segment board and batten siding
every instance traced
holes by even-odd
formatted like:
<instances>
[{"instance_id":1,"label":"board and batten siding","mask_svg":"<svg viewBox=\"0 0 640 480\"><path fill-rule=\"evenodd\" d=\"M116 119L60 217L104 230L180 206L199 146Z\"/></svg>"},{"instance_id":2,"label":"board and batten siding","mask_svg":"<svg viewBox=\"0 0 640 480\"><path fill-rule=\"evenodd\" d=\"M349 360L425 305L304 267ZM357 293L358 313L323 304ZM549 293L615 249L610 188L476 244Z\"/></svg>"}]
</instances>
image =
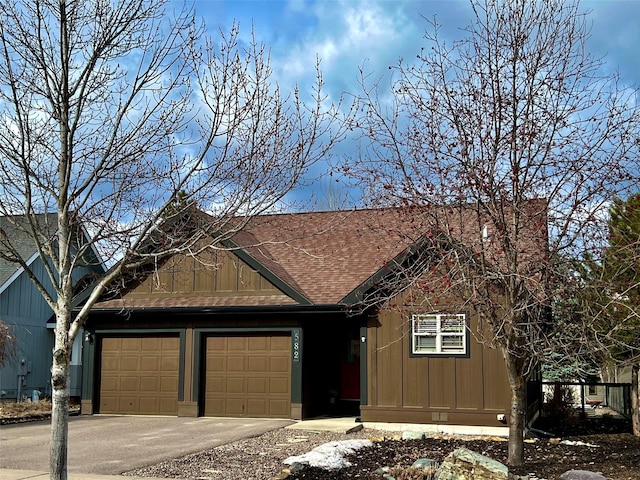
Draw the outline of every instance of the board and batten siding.
<instances>
[{"instance_id":1,"label":"board and batten siding","mask_svg":"<svg viewBox=\"0 0 640 480\"><path fill-rule=\"evenodd\" d=\"M157 271L148 275L134 288L126 295L136 297L146 297L162 295L197 295L201 294L225 296L238 291L244 295L257 294L266 295L281 294L279 290L260 274L231 252L223 251L205 251L198 254L198 258L184 255L176 255L168 259L162 264L158 266Z\"/></svg>"},{"instance_id":2,"label":"board and batten siding","mask_svg":"<svg viewBox=\"0 0 640 480\"><path fill-rule=\"evenodd\" d=\"M362 421L379 422L429 423L460 425L501 426L496 416L508 412L510 395L504 362L499 352L484 346L475 339L472 333L468 338L469 357L410 356L411 336L409 313L389 309L381 310L376 318L370 319L367 329L368 387L367 395L368 405L362 407ZM470 317L470 331L477 331L477 318Z\"/></svg>"},{"instance_id":3,"label":"board and batten siding","mask_svg":"<svg viewBox=\"0 0 640 480\"><path fill-rule=\"evenodd\" d=\"M53 329L47 327L47 323L54 320L52 310L25 272L23 270L0 294L0 318L11 327L16 336L17 344L17 354L15 359L0 368L0 394L2 400L16 400L18 393L18 375L25 375L20 389L23 396L31 397L34 390L40 391L40 396L50 395L50 373L54 340ZM71 396L81 396L81 338L76 338L71 368ZM52 293L53 288L41 260L37 257L30 266L35 276L40 279L45 288ZM74 280L79 279L93 270L81 267L74 270Z\"/></svg>"}]
</instances>

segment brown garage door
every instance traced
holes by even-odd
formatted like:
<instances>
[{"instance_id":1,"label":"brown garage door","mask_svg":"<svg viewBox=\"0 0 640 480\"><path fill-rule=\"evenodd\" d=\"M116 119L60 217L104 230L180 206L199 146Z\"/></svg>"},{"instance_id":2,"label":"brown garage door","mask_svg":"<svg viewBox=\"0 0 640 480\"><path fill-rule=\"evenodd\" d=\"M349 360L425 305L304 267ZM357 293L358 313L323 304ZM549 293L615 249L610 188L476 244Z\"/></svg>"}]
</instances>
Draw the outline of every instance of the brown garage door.
<instances>
[{"instance_id":1,"label":"brown garage door","mask_svg":"<svg viewBox=\"0 0 640 480\"><path fill-rule=\"evenodd\" d=\"M263 335L242 336L208 337L206 341L205 392L205 402L204 415L209 416L232 416L290 418L291 414L291 336Z\"/></svg>"},{"instance_id":2,"label":"brown garage door","mask_svg":"<svg viewBox=\"0 0 640 480\"><path fill-rule=\"evenodd\" d=\"M177 415L180 341L178 337L110 337L102 339L100 391L100 413L123 414L140 414Z\"/></svg>"}]
</instances>

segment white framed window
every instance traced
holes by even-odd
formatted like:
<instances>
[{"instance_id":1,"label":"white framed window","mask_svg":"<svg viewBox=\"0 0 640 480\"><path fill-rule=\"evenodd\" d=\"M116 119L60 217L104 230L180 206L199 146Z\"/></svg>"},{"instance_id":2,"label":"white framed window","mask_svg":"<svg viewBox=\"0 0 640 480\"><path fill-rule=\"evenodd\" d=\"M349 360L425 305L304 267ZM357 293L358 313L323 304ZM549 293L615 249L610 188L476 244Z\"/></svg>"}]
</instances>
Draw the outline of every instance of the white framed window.
<instances>
[{"instance_id":1,"label":"white framed window","mask_svg":"<svg viewBox=\"0 0 640 480\"><path fill-rule=\"evenodd\" d=\"M411 337L412 347L412 354L416 355L425 354L460 355L465 355L467 352L467 347L468 339L466 325L466 314L426 314L416 313L411 316L411 324L412 333Z\"/></svg>"}]
</instances>

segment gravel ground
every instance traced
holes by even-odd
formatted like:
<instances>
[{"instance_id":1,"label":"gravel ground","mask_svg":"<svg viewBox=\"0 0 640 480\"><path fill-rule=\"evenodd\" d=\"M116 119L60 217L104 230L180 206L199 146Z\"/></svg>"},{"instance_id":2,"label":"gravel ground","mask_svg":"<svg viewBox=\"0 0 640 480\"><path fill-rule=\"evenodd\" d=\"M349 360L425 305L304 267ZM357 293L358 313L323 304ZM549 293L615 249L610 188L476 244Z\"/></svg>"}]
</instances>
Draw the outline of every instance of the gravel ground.
<instances>
[{"instance_id":1,"label":"gravel ground","mask_svg":"<svg viewBox=\"0 0 640 480\"><path fill-rule=\"evenodd\" d=\"M365 429L345 435L340 433L328 432L312 432L290 429L278 429L259 436L232 443L147 467L124 473L124 475L202 480L214 479L219 480L268 480L282 471L286 466L281 462L290 456L301 455L326 442L349 439L390 438L401 433L385 432Z\"/></svg>"}]
</instances>

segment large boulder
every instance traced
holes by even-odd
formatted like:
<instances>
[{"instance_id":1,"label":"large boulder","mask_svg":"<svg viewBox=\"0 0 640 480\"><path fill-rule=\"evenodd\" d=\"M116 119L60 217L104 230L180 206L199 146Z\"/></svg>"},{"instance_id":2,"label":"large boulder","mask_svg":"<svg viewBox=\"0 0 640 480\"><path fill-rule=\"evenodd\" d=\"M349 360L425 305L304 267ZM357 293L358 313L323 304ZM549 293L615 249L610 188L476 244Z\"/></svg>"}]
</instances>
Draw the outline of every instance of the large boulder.
<instances>
[{"instance_id":1,"label":"large boulder","mask_svg":"<svg viewBox=\"0 0 640 480\"><path fill-rule=\"evenodd\" d=\"M561 475L559 478L561 480L607 480L602 474L584 470L569 470Z\"/></svg>"},{"instance_id":2,"label":"large boulder","mask_svg":"<svg viewBox=\"0 0 640 480\"><path fill-rule=\"evenodd\" d=\"M507 480L508 476L508 468L501 463L478 453L462 447L454 451L446 457L435 475L435 480Z\"/></svg>"}]
</instances>

